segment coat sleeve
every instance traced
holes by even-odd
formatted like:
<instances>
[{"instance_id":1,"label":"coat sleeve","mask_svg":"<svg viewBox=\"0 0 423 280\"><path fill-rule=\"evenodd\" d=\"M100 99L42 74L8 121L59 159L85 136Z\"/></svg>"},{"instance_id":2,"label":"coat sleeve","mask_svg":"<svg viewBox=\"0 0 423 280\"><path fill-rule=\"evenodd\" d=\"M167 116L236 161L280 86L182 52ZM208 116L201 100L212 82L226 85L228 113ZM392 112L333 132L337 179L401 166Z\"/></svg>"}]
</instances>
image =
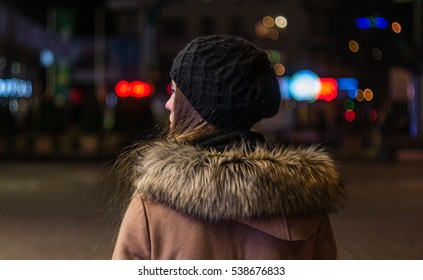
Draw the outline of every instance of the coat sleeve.
<instances>
[{"instance_id":1,"label":"coat sleeve","mask_svg":"<svg viewBox=\"0 0 423 280\"><path fill-rule=\"evenodd\" d=\"M330 221L328 215L324 214L321 221L320 225L317 231L317 239L315 259L326 260L333 260L337 259L337 248L335 239Z\"/></svg>"},{"instance_id":2,"label":"coat sleeve","mask_svg":"<svg viewBox=\"0 0 423 280\"><path fill-rule=\"evenodd\" d=\"M150 259L150 239L148 221L144 204L141 195L136 195L131 201L124 215L119 231L112 258L114 260L119 260Z\"/></svg>"}]
</instances>

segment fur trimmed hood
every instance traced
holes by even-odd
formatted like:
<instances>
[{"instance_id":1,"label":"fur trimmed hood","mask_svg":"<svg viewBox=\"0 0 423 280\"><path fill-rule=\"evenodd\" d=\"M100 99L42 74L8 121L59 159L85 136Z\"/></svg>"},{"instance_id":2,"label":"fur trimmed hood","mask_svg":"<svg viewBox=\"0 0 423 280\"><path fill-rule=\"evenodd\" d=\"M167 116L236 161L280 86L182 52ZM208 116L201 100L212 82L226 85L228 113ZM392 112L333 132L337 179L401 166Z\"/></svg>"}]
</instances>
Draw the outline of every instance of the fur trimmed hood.
<instances>
[{"instance_id":1,"label":"fur trimmed hood","mask_svg":"<svg viewBox=\"0 0 423 280\"><path fill-rule=\"evenodd\" d=\"M136 193L141 193L146 199L163 204L182 213L208 221L237 221L255 218L265 218L294 216L323 211L330 212L343 206L345 199L345 191L333 161L326 153L316 147L298 148L279 147L271 150L263 144L251 151L246 145L230 148L220 152L214 149L205 149L198 146L167 141L160 141L143 148L136 163L134 184L136 189Z\"/></svg>"}]
</instances>

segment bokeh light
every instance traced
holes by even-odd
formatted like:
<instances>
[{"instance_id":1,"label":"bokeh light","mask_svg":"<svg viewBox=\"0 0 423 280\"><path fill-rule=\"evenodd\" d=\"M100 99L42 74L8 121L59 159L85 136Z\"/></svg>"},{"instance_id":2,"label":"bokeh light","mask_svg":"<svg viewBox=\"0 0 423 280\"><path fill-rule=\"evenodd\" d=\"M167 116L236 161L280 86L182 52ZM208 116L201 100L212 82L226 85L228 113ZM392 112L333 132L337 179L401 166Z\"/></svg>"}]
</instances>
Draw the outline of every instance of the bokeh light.
<instances>
[{"instance_id":1,"label":"bokeh light","mask_svg":"<svg viewBox=\"0 0 423 280\"><path fill-rule=\"evenodd\" d=\"M378 16L374 17L373 18L373 22L375 27L378 28L384 29L388 27L388 22L386 18Z\"/></svg>"},{"instance_id":2,"label":"bokeh light","mask_svg":"<svg viewBox=\"0 0 423 280\"><path fill-rule=\"evenodd\" d=\"M344 109L347 110L354 110L354 108L355 106L353 101L349 99L348 99L344 101Z\"/></svg>"},{"instance_id":3,"label":"bokeh light","mask_svg":"<svg viewBox=\"0 0 423 280\"><path fill-rule=\"evenodd\" d=\"M379 15L372 15L374 16L364 17L360 17L356 19L356 26L360 29L366 29L375 28L384 29L388 27L388 22L386 18L378 16Z\"/></svg>"},{"instance_id":4,"label":"bokeh light","mask_svg":"<svg viewBox=\"0 0 423 280\"><path fill-rule=\"evenodd\" d=\"M285 68L281 63L277 63L273 66L275 71L275 72L278 76L282 76L285 72Z\"/></svg>"},{"instance_id":5,"label":"bokeh light","mask_svg":"<svg viewBox=\"0 0 423 280\"><path fill-rule=\"evenodd\" d=\"M81 90L76 88L72 88L69 93L69 101L76 105L81 105L83 102L83 94ZM106 102L107 104L107 100L106 98Z\"/></svg>"},{"instance_id":6,"label":"bokeh light","mask_svg":"<svg viewBox=\"0 0 423 280\"><path fill-rule=\"evenodd\" d=\"M337 78L338 88L338 90L345 91L346 91L349 98L354 99L356 98L356 92L358 88L358 80L354 78Z\"/></svg>"},{"instance_id":7,"label":"bokeh light","mask_svg":"<svg viewBox=\"0 0 423 280\"><path fill-rule=\"evenodd\" d=\"M268 28L267 31L267 37L272 40L277 40L279 37L279 33L276 29L272 28Z\"/></svg>"},{"instance_id":8,"label":"bokeh light","mask_svg":"<svg viewBox=\"0 0 423 280\"><path fill-rule=\"evenodd\" d=\"M255 26L255 31L256 35L263 38L267 37L267 27L261 22L257 22Z\"/></svg>"},{"instance_id":9,"label":"bokeh light","mask_svg":"<svg viewBox=\"0 0 423 280\"><path fill-rule=\"evenodd\" d=\"M274 26L275 22L273 18L269 16L265 16L262 21L264 26L268 27L272 27Z\"/></svg>"},{"instance_id":10,"label":"bokeh light","mask_svg":"<svg viewBox=\"0 0 423 280\"><path fill-rule=\"evenodd\" d=\"M44 48L46 49L41 50L40 55L40 64L44 67L49 67L52 65L53 65L55 58L54 54L50 49Z\"/></svg>"},{"instance_id":11,"label":"bokeh light","mask_svg":"<svg viewBox=\"0 0 423 280\"><path fill-rule=\"evenodd\" d=\"M377 60L381 60L382 58L382 53L381 49L377 48L373 48L372 50L372 54L375 59Z\"/></svg>"},{"instance_id":12,"label":"bokeh light","mask_svg":"<svg viewBox=\"0 0 423 280\"><path fill-rule=\"evenodd\" d=\"M307 70L300 70L293 75L290 82L289 86L289 90L293 98L298 101L316 101L317 95L321 89L321 84L318 75L311 71Z\"/></svg>"},{"instance_id":13,"label":"bokeh light","mask_svg":"<svg viewBox=\"0 0 423 280\"><path fill-rule=\"evenodd\" d=\"M16 114L19 110L19 106L18 99L14 98L11 98L8 103L9 109L11 113Z\"/></svg>"},{"instance_id":14,"label":"bokeh light","mask_svg":"<svg viewBox=\"0 0 423 280\"><path fill-rule=\"evenodd\" d=\"M120 97L126 97L130 96L138 98L142 98L150 96L154 91L154 87L150 84L142 81L136 81L128 82L124 80L122 80L117 83L115 87L115 93Z\"/></svg>"},{"instance_id":15,"label":"bokeh light","mask_svg":"<svg viewBox=\"0 0 423 280\"><path fill-rule=\"evenodd\" d=\"M280 62L281 58L281 54L277 51L273 50L269 50L271 51L268 51L268 57L271 63L276 63Z\"/></svg>"},{"instance_id":16,"label":"bokeh light","mask_svg":"<svg viewBox=\"0 0 423 280\"><path fill-rule=\"evenodd\" d=\"M279 32L275 27L275 23L276 23L276 27L280 28L284 28L287 26L287 22L285 17L281 16L276 17L276 21L273 17L269 16L265 16L261 21L262 22L257 22L255 26L255 31L256 35L263 38L267 37L269 39L273 40L277 40L279 37Z\"/></svg>"},{"instance_id":17,"label":"bokeh light","mask_svg":"<svg viewBox=\"0 0 423 280\"><path fill-rule=\"evenodd\" d=\"M277 16L275 20L275 24L280 28L286 28L288 23L286 18L282 16Z\"/></svg>"},{"instance_id":18,"label":"bokeh light","mask_svg":"<svg viewBox=\"0 0 423 280\"><path fill-rule=\"evenodd\" d=\"M351 122L355 121L356 117L356 113L352 110L346 110L344 114L345 119L349 122Z\"/></svg>"},{"instance_id":19,"label":"bokeh light","mask_svg":"<svg viewBox=\"0 0 423 280\"><path fill-rule=\"evenodd\" d=\"M373 94L372 90L371 90L367 88L363 91L364 100L365 99L367 101L371 101L373 98Z\"/></svg>"},{"instance_id":20,"label":"bokeh light","mask_svg":"<svg viewBox=\"0 0 423 280\"><path fill-rule=\"evenodd\" d=\"M133 82L132 85L133 96L138 97L145 97L149 95L150 95L151 90L151 86L145 82L137 81L138 82Z\"/></svg>"},{"instance_id":21,"label":"bokeh light","mask_svg":"<svg viewBox=\"0 0 423 280\"><path fill-rule=\"evenodd\" d=\"M289 82L290 78L285 76L278 78L279 86L281 94L282 99L285 100L292 100L292 98L289 91Z\"/></svg>"},{"instance_id":22,"label":"bokeh light","mask_svg":"<svg viewBox=\"0 0 423 280\"><path fill-rule=\"evenodd\" d=\"M0 79L0 97L12 97L27 98L31 96L33 91L32 83L30 81L13 78L14 79Z\"/></svg>"},{"instance_id":23,"label":"bokeh light","mask_svg":"<svg viewBox=\"0 0 423 280\"><path fill-rule=\"evenodd\" d=\"M166 91L170 96L172 93L172 83L169 83L166 87Z\"/></svg>"},{"instance_id":24,"label":"bokeh light","mask_svg":"<svg viewBox=\"0 0 423 280\"><path fill-rule=\"evenodd\" d=\"M14 74L16 75L20 73L21 71L21 64L18 62L14 62L11 67L11 71L13 75Z\"/></svg>"},{"instance_id":25,"label":"bokeh light","mask_svg":"<svg viewBox=\"0 0 423 280\"><path fill-rule=\"evenodd\" d=\"M116 95L112 93L108 93L106 97L106 105L109 107L116 107L118 100Z\"/></svg>"},{"instance_id":26,"label":"bokeh light","mask_svg":"<svg viewBox=\"0 0 423 280\"><path fill-rule=\"evenodd\" d=\"M113 115L105 115L103 121L103 125L104 129L109 131L113 129L115 125L115 117L114 119Z\"/></svg>"},{"instance_id":27,"label":"bokeh light","mask_svg":"<svg viewBox=\"0 0 423 280\"><path fill-rule=\"evenodd\" d=\"M368 118L369 116L369 121L374 122L377 120L377 113L374 109L370 109L369 111Z\"/></svg>"},{"instance_id":28,"label":"bokeh light","mask_svg":"<svg viewBox=\"0 0 423 280\"><path fill-rule=\"evenodd\" d=\"M361 101L365 100L364 99L364 93L362 89L357 89L356 93L355 94L356 100Z\"/></svg>"},{"instance_id":29,"label":"bokeh light","mask_svg":"<svg viewBox=\"0 0 423 280\"><path fill-rule=\"evenodd\" d=\"M401 33L402 29L402 28L401 24L397 22L393 22L391 25L391 29L392 27L393 32L397 33Z\"/></svg>"},{"instance_id":30,"label":"bokeh light","mask_svg":"<svg viewBox=\"0 0 423 280\"><path fill-rule=\"evenodd\" d=\"M337 97L338 88L338 84L335 78L321 78L319 79L321 86L321 88L317 95L317 99L324 100L328 102L332 101L333 100Z\"/></svg>"},{"instance_id":31,"label":"bokeh light","mask_svg":"<svg viewBox=\"0 0 423 280\"><path fill-rule=\"evenodd\" d=\"M127 81L120 81L116 84L115 89L115 91L118 96L121 97L126 97L130 95L129 84Z\"/></svg>"},{"instance_id":32,"label":"bokeh light","mask_svg":"<svg viewBox=\"0 0 423 280\"><path fill-rule=\"evenodd\" d=\"M350 40L348 46L349 44L349 49L353 52L357 52L359 49L359 44L354 40Z\"/></svg>"}]
</instances>

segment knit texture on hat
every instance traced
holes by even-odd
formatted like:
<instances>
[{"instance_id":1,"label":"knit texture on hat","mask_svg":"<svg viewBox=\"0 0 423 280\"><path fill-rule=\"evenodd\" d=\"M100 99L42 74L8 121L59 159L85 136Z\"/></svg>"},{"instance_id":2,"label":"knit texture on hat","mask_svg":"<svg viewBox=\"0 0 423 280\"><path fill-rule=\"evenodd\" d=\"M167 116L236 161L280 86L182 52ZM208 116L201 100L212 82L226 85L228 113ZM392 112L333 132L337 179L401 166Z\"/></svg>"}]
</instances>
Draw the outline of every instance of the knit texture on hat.
<instances>
[{"instance_id":1,"label":"knit texture on hat","mask_svg":"<svg viewBox=\"0 0 423 280\"><path fill-rule=\"evenodd\" d=\"M193 107L206 121L220 129L228 130L239 129L248 129L261 119L274 116L278 112L280 103L280 96L279 85L274 71L265 52L244 39L221 35L211 35L213 36L198 37L187 45L179 53L174 60L170 75L178 87Z\"/></svg>"}]
</instances>

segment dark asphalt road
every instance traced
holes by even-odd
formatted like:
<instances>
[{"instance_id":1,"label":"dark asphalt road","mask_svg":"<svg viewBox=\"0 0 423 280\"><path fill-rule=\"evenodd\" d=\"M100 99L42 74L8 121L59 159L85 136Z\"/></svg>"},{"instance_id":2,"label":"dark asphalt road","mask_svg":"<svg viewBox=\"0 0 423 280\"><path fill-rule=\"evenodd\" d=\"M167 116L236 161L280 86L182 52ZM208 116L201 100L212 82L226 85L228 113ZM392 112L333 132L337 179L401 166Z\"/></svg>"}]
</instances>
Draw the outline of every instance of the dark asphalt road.
<instances>
[{"instance_id":1,"label":"dark asphalt road","mask_svg":"<svg viewBox=\"0 0 423 280\"><path fill-rule=\"evenodd\" d=\"M110 259L112 252L114 239L119 222L118 211L108 204L115 193L113 179L109 175L110 165L98 163L32 163L0 162L0 259L66 259ZM350 195L349 201L345 209L331 216L338 243L340 259L423 259L423 162L409 162L393 163L357 162L340 162L342 172L345 176Z\"/></svg>"}]
</instances>

